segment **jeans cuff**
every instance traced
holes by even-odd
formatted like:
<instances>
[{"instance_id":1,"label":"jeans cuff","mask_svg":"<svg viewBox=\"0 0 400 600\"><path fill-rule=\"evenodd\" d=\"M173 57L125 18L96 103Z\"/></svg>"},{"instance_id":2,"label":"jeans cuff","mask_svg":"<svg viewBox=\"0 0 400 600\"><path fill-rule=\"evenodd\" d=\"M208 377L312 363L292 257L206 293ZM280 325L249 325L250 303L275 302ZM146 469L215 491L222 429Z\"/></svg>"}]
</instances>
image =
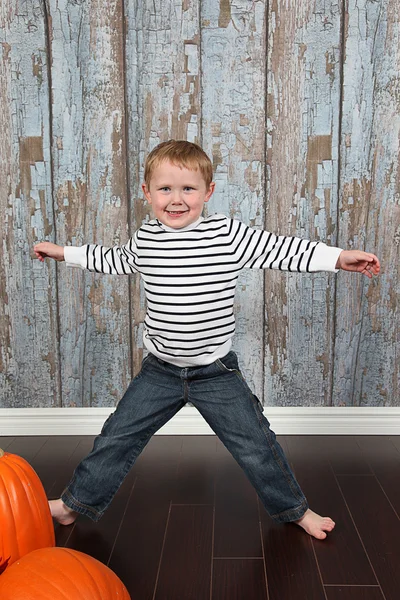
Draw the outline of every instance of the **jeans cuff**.
<instances>
[{"instance_id":1,"label":"jeans cuff","mask_svg":"<svg viewBox=\"0 0 400 600\"><path fill-rule=\"evenodd\" d=\"M61 495L61 499L66 506L71 509L80 514L87 516L92 520L96 522L99 521L103 513L98 512L97 510L92 507L83 504L76 500L73 496L68 489L65 489Z\"/></svg>"},{"instance_id":2,"label":"jeans cuff","mask_svg":"<svg viewBox=\"0 0 400 600\"><path fill-rule=\"evenodd\" d=\"M275 522L282 523L286 523L296 521L302 518L309 507L306 498L300 505L294 508L290 509L278 514L271 515L271 517Z\"/></svg>"}]
</instances>

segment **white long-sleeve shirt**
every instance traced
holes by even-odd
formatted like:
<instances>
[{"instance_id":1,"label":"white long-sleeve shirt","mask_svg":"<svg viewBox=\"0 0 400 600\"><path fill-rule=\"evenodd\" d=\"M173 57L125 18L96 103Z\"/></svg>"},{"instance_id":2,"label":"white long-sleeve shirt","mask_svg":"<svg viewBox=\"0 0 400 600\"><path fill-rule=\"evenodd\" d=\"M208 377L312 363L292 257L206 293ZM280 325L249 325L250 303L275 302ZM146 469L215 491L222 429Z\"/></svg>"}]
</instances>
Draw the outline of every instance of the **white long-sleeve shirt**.
<instances>
[{"instance_id":1,"label":"white long-sleeve shirt","mask_svg":"<svg viewBox=\"0 0 400 600\"><path fill-rule=\"evenodd\" d=\"M278 236L267 231L249 228L243 223L220 214L215 214L198 220L183 229L172 229L156 219L142 225L125 245L110 248L92 244L79 247L66 246L64 250L66 264L107 274L125 274L140 273L143 279L147 303L147 312L144 324L144 345L152 353L163 360L182 367L207 365L229 353L235 329L235 321L233 309L236 283L240 272L243 268L270 268L294 272L339 271L335 267L341 249L324 244L294 237Z\"/></svg>"}]
</instances>

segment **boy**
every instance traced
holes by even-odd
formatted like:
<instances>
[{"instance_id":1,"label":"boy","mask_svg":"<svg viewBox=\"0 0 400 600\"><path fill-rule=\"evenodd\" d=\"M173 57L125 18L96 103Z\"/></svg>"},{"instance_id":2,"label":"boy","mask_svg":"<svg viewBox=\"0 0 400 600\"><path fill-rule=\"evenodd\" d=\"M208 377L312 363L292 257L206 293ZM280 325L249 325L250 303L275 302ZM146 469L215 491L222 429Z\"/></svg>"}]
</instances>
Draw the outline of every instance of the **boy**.
<instances>
[{"instance_id":1,"label":"boy","mask_svg":"<svg viewBox=\"0 0 400 600\"><path fill-rule=\"evenodd\" d=\"M142 189L153 210L154 219L141 226L126 245L107 248L96 245L64 248L48 242L38 243L33 249L40 261L48 257L97 272L116 274L140 273L144 281L147 303L147 312L144 324L144 343L149 353L143 360L141 369L96 438L91 452L77 467L71 481L58 500L50 501L52 516L63 525L71 524L80 512L96 521L102 516L130 468L153 434L189 401L196 407L244 470L271 517L278 522L295 522L316 538L323 540L335 525L331 518L319 516L311 510L264 415L261 403L248 387L240 372L235 352L230 351L235 324L233 309L236 280L242 268L272 268L300 272L349 270L361 272L370 278L380 270L379 260L372 254L361 251L346 251L323 244L249 228L242 223L219 214L202 218L203 207L213 194L215 186L210 159L198 145L188 142L171 140L158 145L147 158Z\"/></svg>"}]
</instances>

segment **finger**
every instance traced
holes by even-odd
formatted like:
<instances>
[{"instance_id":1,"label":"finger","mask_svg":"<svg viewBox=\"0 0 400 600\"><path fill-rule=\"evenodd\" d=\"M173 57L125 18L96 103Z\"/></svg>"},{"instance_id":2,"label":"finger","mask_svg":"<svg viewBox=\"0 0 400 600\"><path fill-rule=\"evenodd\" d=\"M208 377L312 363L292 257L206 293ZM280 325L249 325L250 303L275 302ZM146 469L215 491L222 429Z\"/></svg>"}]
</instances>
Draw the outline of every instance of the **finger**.
<instances>
[{"instance_id":1,"label":"finger","mask_svg":"<svg viewBox=\"0 0 400 600\"><path fill-rule=\"evenodd\" d=\"M380 264L379 259L374 255L372 253L370 256L369 254L369 259L372 264L378 266L379 268Z\"/></svg>"},{"instance_id":2,"label":"finger","mask_svg":"<svg viewBox=\"0 0 400 600\"><path fill-rule=\"evenodd\" d=\"M371 272L376 275L377 274L380 272L380 268L379 264L373 264L370 268L370 272Z\"/></svg>"},{"instance_id":3,"label":"finger","mask_svg":"<svg viewBox=\"0 0 400 600\"><path fill-rule=\"evenodd\" d=\"M372 277L369 268L368 270L368 265L364 265L362 269L360 269L360 272L370 278Z\"/></svg>"},{"instance_id":4,"label":"finger","mask_svg":"<svg viewBox=\"0 0 400 600\"><path fill-rule=\"evenodd\" d=\"M379 274L380 270L380 265L379 261L375 255L370 255L372 259L367 259L368 261L366 267L372 275L376 275Z\"/></svg>"}]
</instances>

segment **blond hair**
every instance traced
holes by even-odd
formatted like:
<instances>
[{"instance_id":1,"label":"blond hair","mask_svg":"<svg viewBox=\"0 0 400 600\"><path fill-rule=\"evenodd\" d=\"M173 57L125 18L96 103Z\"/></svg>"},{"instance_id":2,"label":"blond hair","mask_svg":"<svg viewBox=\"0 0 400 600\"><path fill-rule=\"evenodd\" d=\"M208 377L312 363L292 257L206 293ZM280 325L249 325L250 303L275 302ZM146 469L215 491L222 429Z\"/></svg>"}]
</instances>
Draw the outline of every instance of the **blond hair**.
<instances>
[{"instance_id":1,"label":"blond hair","mask_svg":"<svg viewBox=\"0 0 400 600\"><path fill-rule=\"evenodd\" d=\"M171 139L156 146L149 154L145 162L144 178L147 188L149 188L151 178L155 169L164 161L168 161L177 166L183 167L192 170L199 170L204 179L208 190L213 178L213 169L212 164L208 156L200 146L194 143L182 140L175 140Z\"/></svg>"}]
</instances>

